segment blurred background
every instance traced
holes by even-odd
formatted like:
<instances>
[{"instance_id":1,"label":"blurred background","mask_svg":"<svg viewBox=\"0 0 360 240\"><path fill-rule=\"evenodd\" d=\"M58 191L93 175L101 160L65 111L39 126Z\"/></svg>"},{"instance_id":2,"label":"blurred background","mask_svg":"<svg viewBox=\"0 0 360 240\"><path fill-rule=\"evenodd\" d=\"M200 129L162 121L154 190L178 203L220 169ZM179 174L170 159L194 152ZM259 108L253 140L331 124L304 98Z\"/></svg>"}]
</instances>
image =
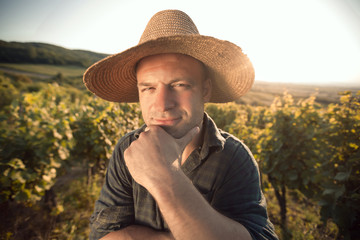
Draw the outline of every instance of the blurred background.
<instances>
[{"instance_id":1,"label":"blurred background","mask_svg":"<svg viewBox=\"0 0 360 240\"><path fill-rule=\"evenodd\" d=\"M193 20L202 34L233 42L242 48L252 61L256 74L254 87L247 95L230 104L208 104L205 109L214 119L219 127L233 134L245 142L253 152L263 174L263 190L268 200L270 217L282 239L359 239L360 217L360 105L359 101L360 79L360 0L251 0L196 1L94 0L0 0L0 210L3 214L0 225L0 239L87 239L89 218L101 187L107 163L114 146L121 136L143 124L138 104L109 103L95 97L86 90L82 82L82 74L92 64L108 55L121 52L137 44L148 21L156 12L166 9L178 9L187 13Z\"/></svg>"}]
</instances>

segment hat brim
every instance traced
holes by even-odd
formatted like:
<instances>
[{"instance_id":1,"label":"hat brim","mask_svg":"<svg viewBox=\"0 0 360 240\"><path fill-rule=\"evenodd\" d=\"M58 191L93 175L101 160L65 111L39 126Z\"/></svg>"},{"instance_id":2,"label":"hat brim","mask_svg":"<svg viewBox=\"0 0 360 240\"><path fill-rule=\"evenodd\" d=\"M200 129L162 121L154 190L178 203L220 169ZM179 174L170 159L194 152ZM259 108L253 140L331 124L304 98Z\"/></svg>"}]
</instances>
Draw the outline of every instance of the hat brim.
<instances>
[{"instance_id":1,"label":"hat brim","mask_svg":"<svg viewBox=\"0 0 360 240\"><path fill-rule=\"evenodd\" d=\"M108 101L117 102L138 102L138 94L136 76L136 65L142 58L153 55L164 53L179 53L188 55L204 63L208 70L208 74L212 82L212 92L210 102L219 103L234 101L249 91L254 81L254 69L248 57L242 52L241 48L230 42L217 39L212 37L200 35L180 35L176 36L163 37L145 42L118 54L112 55L94 64L88 68L83 77L84 83L89 90L99 97Z\"/></svg>"}]
</instances>

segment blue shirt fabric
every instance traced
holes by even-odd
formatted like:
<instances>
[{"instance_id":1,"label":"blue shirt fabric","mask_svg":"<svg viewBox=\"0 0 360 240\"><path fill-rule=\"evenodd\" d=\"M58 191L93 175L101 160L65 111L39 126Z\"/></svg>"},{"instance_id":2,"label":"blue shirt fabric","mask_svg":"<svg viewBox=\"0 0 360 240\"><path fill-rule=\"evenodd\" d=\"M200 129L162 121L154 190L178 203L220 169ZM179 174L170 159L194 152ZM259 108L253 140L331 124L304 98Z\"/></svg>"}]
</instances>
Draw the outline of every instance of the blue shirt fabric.
<instances>
[{"instance_id":1,"label":"blue shirt fabric","mask_svg":"<svg viewBox=\"0 0 360 240\"><path fill-rule=\"evenodd\" d=\"M204 140L202 147L192 152L181 168L197 189L213 208L222 214L240 223L247 228L253 239L277 239L273 226L268 218L265 199L261 191L258 166L249 149L237 138L217 128L214 122L208 115L204 113ZM170 231L155 200L146 189L134 181L125 164L123 154L126 148L130 146L131 142L135 141L146 126L121 137L115 148L108 167L104 184L99 197L95 204L94 212L90 220L91 231L89 239L98 239L113 231L119 230L133 224L147 226L157 230Z\"/></svg>"}]
</instances>

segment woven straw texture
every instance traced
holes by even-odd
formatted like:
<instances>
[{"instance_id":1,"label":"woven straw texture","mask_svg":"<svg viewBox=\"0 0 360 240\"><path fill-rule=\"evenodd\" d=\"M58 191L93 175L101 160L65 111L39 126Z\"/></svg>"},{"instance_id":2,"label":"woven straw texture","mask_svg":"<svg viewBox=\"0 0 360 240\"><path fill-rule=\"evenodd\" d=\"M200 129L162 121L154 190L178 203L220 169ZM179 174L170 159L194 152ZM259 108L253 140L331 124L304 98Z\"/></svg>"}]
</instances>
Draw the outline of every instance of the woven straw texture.
<instances>
[{"instance_id":1,"label":"woven straw texture","mask_svg":"<svg viewBox=\"0 0 360 240\"><path fill-rule=\"evenodd\" d=\"M179 53L191 56L196 59L204 63L208 70L208 74L212 81L212 94L210 102L219 103L234 101L246 93L251 87L254 81L254 69L248 57L242 52L241 48L230 42L217 39L212 37L200 35L195 25L188 15L181 11L177 10L166 10L157 13L151 18L142 35L138 45L123 52L118 54L112 55L92 65L84 74L84 83L89 90L99 97L109 101L118 102L138 102L138 94L135 69L137 64L142 58L153 55L164 53Z\"/></svg>"}]
</instances>

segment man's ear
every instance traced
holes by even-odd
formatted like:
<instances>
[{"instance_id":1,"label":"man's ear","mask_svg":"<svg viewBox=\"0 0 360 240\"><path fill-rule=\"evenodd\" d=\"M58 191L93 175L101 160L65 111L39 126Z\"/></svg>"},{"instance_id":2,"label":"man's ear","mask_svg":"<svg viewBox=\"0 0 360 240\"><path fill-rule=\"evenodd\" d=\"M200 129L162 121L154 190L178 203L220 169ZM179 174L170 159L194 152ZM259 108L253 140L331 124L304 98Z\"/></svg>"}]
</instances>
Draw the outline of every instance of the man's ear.
<instances>
[{"instance_id":1,"label":"man's ear","mask_svg":"<svg viewBox=\"0 0 360 240\"><path fill-rule=\"evenodd\" d=\"M203 85L203 98L204 102L209 102L211 97L212 87L212 83L210 78L208 77L204 80Z\"/></svg>"}]
</instances>

